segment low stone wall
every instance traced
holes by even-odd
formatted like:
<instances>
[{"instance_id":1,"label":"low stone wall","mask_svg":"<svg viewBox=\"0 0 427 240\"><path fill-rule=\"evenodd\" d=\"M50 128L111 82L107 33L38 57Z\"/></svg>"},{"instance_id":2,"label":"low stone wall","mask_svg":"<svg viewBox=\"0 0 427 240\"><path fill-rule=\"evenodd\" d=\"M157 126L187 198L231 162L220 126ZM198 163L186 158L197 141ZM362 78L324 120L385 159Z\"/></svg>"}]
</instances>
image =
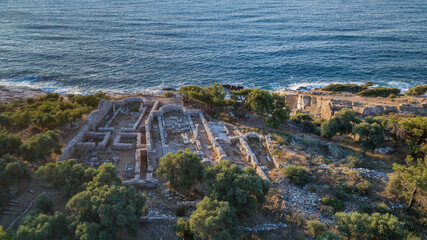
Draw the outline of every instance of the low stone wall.
<instances>
[{"instance_id":1,"label":"low stone wall","mask_svg":"<svg viewBox=\"0 0 427 240\"><path fill-rule=\"evenodd\" d=\"M250 137L259 139L261 142L265 139L267 139L265 137L257 133L252 132L244 134L242 134L238 129L234 129L238 136L231 137L229 138L230 142L234 142L239 141L241 148L240 146L240 151L246 156L247 160L251 163L252 167L256 170L257 174L267 181L269 181L268 177L267 176L264 171L265 166L262 165L259 161L247 142L247 138Z\"/></svg>"},{"instance_id":2,"label":"low stone wall","mask_svg":"<svg viewBox=\"0 0 427 240\"><path fill-rule=\"evenodd\" d=\"M111 132L106 132L106 134L104 136L103 140L99 143L98 144L98 148L101 150L105 150L111 137Z\"/></svg>"},{"instance_id":3,"label":"low stone wall","mask_svg":"<svg viewBox=\"0 0 427 240\"><path fill-rule=\"evenodd\" d=\"M113 127L99 127L98 130L100 132L114 132L115 130L115 128Z\"/></svg>"},{"instance_id":4,"label":"low stone wall","mask_svg":"<svg viewBox=\"0 0 427 240\"><path fill-rule=\"evenodd\" d=\"M137 137L137 133L131 132L121 132L121 133L117 135L113 143L112 148L116 150L123 150L121 151L127 150L131 150L134 146L134 144L130 143L122 143L120 142L122 138L124 139L135 138Z\"/></svg>"},{"instance_id":5,"label":"low stone wall","mask_svg":"<svg viewBox=\"0 0 427 240\"><path fill-rule=\"evenodd\" d=\"M217 142L210 127L208 122L206 120L202 112L200 110L199 115L200 119L201 119L203 126L204 124L205 131L207 135L209 140L213 147L217 157L217 161L218 163L222 160L227 158L227 156L221 145Z\"/></svg>"},{"instance_id":6,"label":"low stone wall","mask_svg":"<svg viewBox=\"0 0 427 240\"><path fill-rule=\"evenodd\" d=\"M246 154L247 160L251 163L253 168L257 168L260 164L256 156L253 152L249 145L243 137L240 137L239 139L241 146L244 151L241 152L244 152Z\"/></svg>"},{"instance_id":7,"label":"low stone wall","mask_svg":"<svg viewBox=\"0 0 427 240\"><path fill-rule=\"evenodd\" d=\"M85 149L94 150L96 147L96 143L94 142L78 142L75 146L77 150L87 150Z\"/></svg>"},{"instance_id":8,"label":"low stone wall","mask_svg":"<svg viewBox=\"0 0 427 240\"><path fill-rule=\"evenodd\" d=\"M82 127L82 128L77 134L77 135L73 137L63 149L62 152L63 153L59 156L58 161L62 161L67 160L71 158L75 151L76 144L83 141L85 134L89 129L89 125L86 125Z\"/></svg>"}]
</instances>

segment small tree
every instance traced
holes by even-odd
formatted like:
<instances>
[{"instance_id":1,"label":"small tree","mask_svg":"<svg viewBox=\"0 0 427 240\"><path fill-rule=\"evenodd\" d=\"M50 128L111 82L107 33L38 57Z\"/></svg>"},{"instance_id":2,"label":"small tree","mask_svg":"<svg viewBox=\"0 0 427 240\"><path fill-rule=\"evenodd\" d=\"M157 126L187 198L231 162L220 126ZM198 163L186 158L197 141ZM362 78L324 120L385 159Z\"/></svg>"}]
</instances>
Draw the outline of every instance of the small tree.
<instances>
[{"instance_id":1,"label":"small tree","mask_svg":"<svg viewBox=\"0 0 427 240\"><path fill-rule=\"evenodd\" d=\"M173 229L176 233L176 236L180 239L189 240L193 240L194 238L194 236L190 228L190 224L188 220L184 220L183 218L179 218L176 224L173 225Z\"/></svg>"},{"instance_id":2,"label":"small tree","mask_svg":"<svg viewBox=\"0 0 427 240\"><path fill-rule=\"evenodd\" d=\"M324 232L325 232L327 228L326 225L318 220L307 220L306 223L307 228L309 233L315 237L316 237L320 235Z\"/></svg>"},{"instance_id":3,"label":"small tree","mask_svg":"<svg viewBox=\"0 0 427 240\"><path fill-rule=\"evenodd\" d=\"M353 134L357 135L359 136L359 140L361 144L365 151L367 151L365 150L371 151L383 145L385 139L384 134L384 128L378 120L377 122L374 118L370 117L367 117L364 121L359 124L358 124L353 127Z\"/></svg>"},{"instance_id":4,"label":"small tree","mask_svg":"<svg viewBox=\"0 0 427 240\"><path fill-rule=\"evenodd\" d=\"M268 192L269 188L269 183L258 176L253 168L246 167L243 170L236 165L232 164L228 161L221 161L220 163L206 168L203 180L208 189L209 197L221 201L228 201L236 210L238 214L247 213L247 214L252 213L256 206L257 201L261 204L265 202L265 196Z\"/></svg>"},{"instance_id":5,"label":"small tree","mask_svg":"<svg viewBox=\"0 0 427 240\"><path fill-rule=\"evenodd\" d=\"M0 239L5 240L10 240L14 239L12 237L12 233L10 231L6 230L4 230L2 225L0 225Z\"/></svg>"},{"instance_id":6,"label":"small tree","mask_svg":"<svg viewBox=\"0 0 427 240\"><path fill-rule=\"evenodd\" d=\"M54 204L52 199L44 195L42 195L36 199L36 208L40 210L43 213L53 213L53 208Z\"/></svg>"},{"instance_id":7,"label":"small tree","mask_svg":"<svg viewBox=\"0 0 427 240\"><path fill-rule=\"evenodd\" d=\"M22 143L19 137L15 135L4 132L2 133L0 133L0 157L6 154L16 155L19 154L19 147L20 147Z\"/></svg>"},{"instance_id":8,"label":"small tree","mask_svg":"<svg viewBox=\"0 0 427 240\"><path fill-rule=\"evenodd\" d=\"M76 163L77 160L71 159L64 161L59 161L55 163L49 163L41 167L36 171L36 175L40 181L41 185L50 185L54 187L62 190L67 196L71 196L79 192L84 190L86 183L92 180L96 173L101 170L95 170L92 168L87 168L85 165Z\"/></svg>"},{"instance_id":9,"label":"small tree","mask_svg":"<svg viewBox=\"0 0 427 240\"><path fill-rule=\"evenodd\" d=\"M323 123L321 129L321 135L324 137L330 137L334 136L338 133L343 134L351 133L353 125L354 124L360 123L360 120L356 115L355 111L351 109L344 108L335 114L335 117L334 117L330 120Z\"/></svg>"},{"instance_id":10,"label":"small tree","mask_svg":"<svg viewBox=\"0 0 427 240\"><path fill-rule=\"evenodd\" d=\"M14 158L7 154L0 157L0 193L5 189L16 182L17 182L24 179L31 179L30 171L27 166L23 163Z\"/></svg>"},{"instance_id":11,"label":"small tree","mask_svg":"<svg viewBox=\"0 0 427 240\"><path fill-rule=\"evenodd\" d=\"M46 214L35 211L28 214L24 219L22 225L20 225L16 233L16 240L40 240L45 239L60 240L67 239L69 235L68 224L69 226L69 221L67 217L62 213L58 212L51 216Z\"/></svg>"},{"instance_id":12,"label":"small tree","mask_svg":"<svg viewBox=\"0 0 427 240\"><path fill-rule=\"evenodd\" d=\"M28 141L20 146L20 152L24 160L32 162L41 161L46 161L51 157L52 153L59 154L61 153L61 146L58 134L53 131L49 131L33 135Z\"/></svg>"},{"instance_id":13,"label":"small tree","mask_svg":"<svg viewBox=\"0 0 427 240\"><path fill-rule=\"evenodd\" d=\"M175 189L187 191L195 184L197 180L201 180L203 173L203 166L201 163L201 157L187 148L188 149L183 150L179 150L176 154L169 153L162 157L160 160L159 166L156 172L159 177L169 181L171 186Z\"/></svg>"},{"instance_id":14,"label":"small tree","mask_svg":"<svg viewBox=\"0 0 427 240\"><path fill-rule=\"evenodd\" d=\"M196 209L191 216L189 220L188 219L191 232L195 235L197 239L219 240L236 239L240 234L238 227L238 220L236 216L236 212L234 208L230 206L228 202L220 201L206 197L198 203Z\"/></svg>"},{"instance_id":15,"label":"small tree","mask_svg":"<svg viewBox=\"0 0 427 240\"><path fill-rule=\"evenodd\" d=\"M427 158L426 156L424 160L420 158L416 160L411 156L407 156L407 166L395 163L393 164L394 176L390 178L387 189L390 192L394 192L394 193L408 201L408 209L411 208L415 200L415 195L418 191L422 194L426 193L427 187L427 165L426 167Z\"/></svg>"}]
</instances>

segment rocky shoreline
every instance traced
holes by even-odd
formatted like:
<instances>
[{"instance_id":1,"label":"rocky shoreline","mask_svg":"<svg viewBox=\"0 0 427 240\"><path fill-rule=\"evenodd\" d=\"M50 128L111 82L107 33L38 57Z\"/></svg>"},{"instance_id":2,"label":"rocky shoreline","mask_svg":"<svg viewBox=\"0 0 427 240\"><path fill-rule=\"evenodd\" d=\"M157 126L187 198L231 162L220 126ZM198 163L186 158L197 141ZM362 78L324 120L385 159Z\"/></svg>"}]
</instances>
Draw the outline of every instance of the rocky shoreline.
<instances>
[{"instance_id":1,"label":"rocky shoreline","mask_svg":"<svg viewBox=\"0 0 427 240\"><path fill-rule=\"evenodd\" d=\"M42 96L46 94L41 90L28 87L19 86L6 86L0 85L0 103L4 103L9 102L14 100L30 98L34 98Z\"/></svg>"}]
</instances>

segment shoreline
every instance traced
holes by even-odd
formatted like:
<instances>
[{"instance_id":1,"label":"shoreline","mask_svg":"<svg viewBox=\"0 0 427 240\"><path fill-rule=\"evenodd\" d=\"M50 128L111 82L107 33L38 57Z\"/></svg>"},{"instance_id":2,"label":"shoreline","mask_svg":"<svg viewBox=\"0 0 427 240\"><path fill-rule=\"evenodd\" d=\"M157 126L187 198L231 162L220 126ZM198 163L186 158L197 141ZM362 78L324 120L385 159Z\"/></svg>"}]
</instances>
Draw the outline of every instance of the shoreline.
<instances>
[{"instance_id":1,"label":"shoreline","mask_svg":"<svg viewBox=\"0 0 427 240\"><path fill-rule=\"evenodd\" d=\"M9 86L1 85L0 83L0 103L5 103L16 100L22 99L33 98L43 96L47 94L40 89L39 89L23 86Z\"/></svg>"}]
</instances>

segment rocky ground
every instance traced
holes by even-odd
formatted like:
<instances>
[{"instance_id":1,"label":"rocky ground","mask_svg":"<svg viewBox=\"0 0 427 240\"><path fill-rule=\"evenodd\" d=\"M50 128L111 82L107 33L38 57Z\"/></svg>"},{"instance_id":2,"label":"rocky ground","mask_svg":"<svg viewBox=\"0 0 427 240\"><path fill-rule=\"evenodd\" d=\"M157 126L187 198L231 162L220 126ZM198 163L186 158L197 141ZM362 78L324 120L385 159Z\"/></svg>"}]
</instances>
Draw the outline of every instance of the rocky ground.
<instances>
[{"instance_id":1,"label":"rocky ground","mask_svg":"<svg viewBox=\"0 0 427 240\"><path fill-rule=\"evenodd\" d=\"M39 89L37 89L26 87L6 86L4 86L0 85L0 103L10 102L11 101L21 99L32 98L39 97L44 95L46 94Z\"/></svg>"}]
</instances>

